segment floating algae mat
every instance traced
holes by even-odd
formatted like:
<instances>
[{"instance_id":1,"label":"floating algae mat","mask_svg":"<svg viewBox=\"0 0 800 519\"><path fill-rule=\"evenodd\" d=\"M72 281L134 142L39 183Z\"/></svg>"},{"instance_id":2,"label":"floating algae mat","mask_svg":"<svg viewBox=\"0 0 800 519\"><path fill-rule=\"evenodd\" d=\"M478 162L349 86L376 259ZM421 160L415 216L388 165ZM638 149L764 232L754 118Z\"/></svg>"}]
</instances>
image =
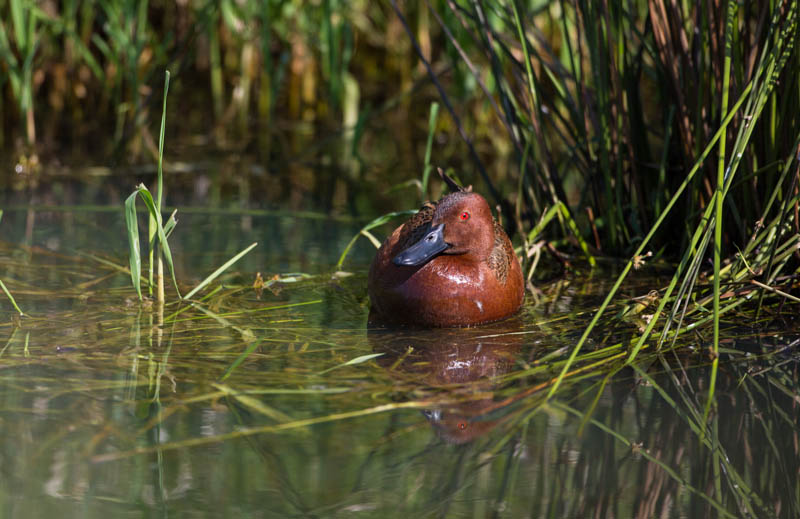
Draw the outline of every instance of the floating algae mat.
<instances>
[{"instance_id":1,"label":"floating algae mat","mask_svg":"<svg viewBox=\"0 0 800 519\"><path fill-rule=\"evenodd\" d=\"M190 303L139 304L116 245L100 226L88 243L71 242L68 227L96 220L96 214L78 211L57 218L42 212L32 232L24 236L26 212L6 212L4 224L21 234L6 233L0 245L0 273L26 315L20 319L4 301L0 329L0 423L2 428L0 504L6 517L96 517L192 515L278 517L292 516L483 517L491 515L581 517L722 516L795 517L798 513L798 334L795 323L780 323L781 332L761 333L726 323L714 407L705 429L701 425L711 362L704 336L686 336L660 353L643 350L637 363L623 368L628 346L642 324L637 316L623 317L620 303L595 333L553 398L545 398L566 357L611 284L607 279L555 279L527 297L523 312L509 320L473 329L391 331L367 328L366 270L372 249L357 247L348 261L350 275L333 276L327 270L359 225L310 219L250 221L255 228L287 226L282 237L257 250ZM249 235L241 216L184 216L206 239L177 233L174 246L179 280L183 283L221 261ZM634 277L622 290L630 307L665 279L652 274ZM252 288L260 270L261 287Z\"/></svg>"}]
</instances>

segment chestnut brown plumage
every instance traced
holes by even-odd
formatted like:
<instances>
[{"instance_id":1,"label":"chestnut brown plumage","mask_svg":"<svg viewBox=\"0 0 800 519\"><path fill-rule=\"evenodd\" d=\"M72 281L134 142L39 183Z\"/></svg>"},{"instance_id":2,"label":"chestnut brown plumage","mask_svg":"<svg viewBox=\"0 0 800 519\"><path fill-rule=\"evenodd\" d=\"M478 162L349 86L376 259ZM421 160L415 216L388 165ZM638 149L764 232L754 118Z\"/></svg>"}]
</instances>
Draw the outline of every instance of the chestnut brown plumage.
<instances>
[{"instance_id":1,"label":"chestnut brown plumage","mask_svg":"<svg viewBox=\"0 0 800 519\"><path fill-rule=\"evenodd\" d=\"M524 284L520 266L507 235L493 217L488 204L482 196L460 187L443 175L456 190L436 202L427 202L417 214L395 230L382 244L370 267L368 286L371 303L370 322L376 324L403 324L436 327L475 325L499 320L518 312L524 296Z\"/></svg>"}]
</instances>

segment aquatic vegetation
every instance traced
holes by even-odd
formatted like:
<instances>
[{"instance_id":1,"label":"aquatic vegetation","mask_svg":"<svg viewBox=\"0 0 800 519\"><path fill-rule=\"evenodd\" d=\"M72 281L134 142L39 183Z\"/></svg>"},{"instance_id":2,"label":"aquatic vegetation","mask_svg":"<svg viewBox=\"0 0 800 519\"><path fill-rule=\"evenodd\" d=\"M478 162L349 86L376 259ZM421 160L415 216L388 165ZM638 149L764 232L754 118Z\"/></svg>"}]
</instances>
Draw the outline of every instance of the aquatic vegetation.
<instances>
[{"instance_id":1,"label":"aquatic vegetation","mask_svg":"<svg viewBox=\"0 0 800 519\"><path fill-rule=\"evenodd\" d=\"M147 187L141 183L125 202L125 217L130 254L130 271L132 283L141 302L141 258L137 214L135 204L137 197L143 200L147 208L149 216L149 233L148 237L149 251L149 280L148 285L151 297L153 293L153 287L157 286L156 299L161 303L165 302L162 255L168 267L179 299L183 299L177 281L171 252L167 238L177 224L174 211L170 216L166 223L162 223L163 158L167 97L169 86L170 73L166 70L162 114L159 143L157 186L156 196L154 200ZM253 243L221 266L200 283L185 296L187 300L204 288L235 262L255 247L258 243ZM157 273L154 284L154 269Z\"/></svg>"},{"instance_id":2,"label":"aquatic vegetation","mask_svg":"<svg viewBox=\"0 0 800 519\"><path fill-rule=\"evenodd\" d=\"M24 0L13 0L7 3L10 16L10 24L0 24L0 53L3 57L4 71L11 86L14 99L17 101L20 112L24 115L26 136L29 142L35 141L36 135L34 113L34 92L33 79L34 65L33 60L38 48L42 30L42 22L44 17L39 9L33 4Z\"/></svg>"},{"instance_id":3,"label":"aquatic vegetation","mask_svg":"<svg viewBox=\"0 0 800 519\"><path fill-rule=\"evenodd\" d=\"M13 296L2 281L0 278L0 287L14 308L20 316L24 315L22 311L17 304Z\"/></svg>"},{"instance_id":4,"label":"aquatic vegetation","mask_svg":"<svg viewBox=\"0 0 800 519\"><path fill-rule=\"evenodd\" d=\"M5 109L0 114L6 123L21 123L22 135L31 147L41 140L41 133L37 136L35 120L71 121L74 131L100 132L107 138L106 126L114 129L108 143L117 154L122 149L135 157L151 146L148 128L151 115L150 101L163 70L169 68L181 76L195 79L190 87L179 87L182 93L211 104L210 113L221 127L252 135L251 114L256 113L261 119L258 124L269 144L270 121L276 105L288 105L293 117L303 118L327 110L343 124L359 125L359 88L350 70L354 44L354 24L371 23L359 14L370 2L288 2L277 0L258 0L210 2L202 0L179 3L156 0L147 2L100 0L70 1L42 6L26 0L13 0L0 6L0 51L4 58L0 73L0 87L10 86L9 97L16 101L18 111ZM0 133L0 145L13 146L16 134ZM203 96L195 96L200 82L204 87Z\"/></svg>"},{"instance_id":5,"label":"aquatic vegetation","mask_svg":"<svg viewBox=\"0 0 800 519\"><path fill-rule=\"evenodd\" d=\"M109 516L137 509L166 516L202 510L220 515L330 516L363 513L385 516L705 516L794 517L800 515L797 387L798 357L800 77L797 1L740 2L445 0L410 2L240 0L172 2L92 1L36 4L13 0L0 5L0 87L0 145L21 154L82 142L96 119L104 171L85 201L60 184L43 200L35 176L21 172L0 178L9 190L0 249L0 298L20 301L26 317L0 306L0 420L6 433L0 501L13 515ZM519 314L499 323L463 330L369 330L365 270L382 229L442 190L429 175L441 163L487 197L514 241L531 289ZM164 163L166 132L178 155L185 137L244 166L213 169L208 196L192 200L197 163ZM154 185L115 195L111 209L101 185L134 185L142 170L115 169L110 156L138 164L142 150L159 160ZM164 199L164 170L169 171L170 198L192 230L175 234L177 220ZM129 267L124 265L119 202L127 196ZM267 229L270 248L238 251L255 229ZM163 259L179 297L165 302L163 295ZM150 222L146 238L139 235L137 200L144 202ZM198 270L214 272L192 290L180 283ZM159 144L149 134L162 93ZM159 84L163 69L175 71L168 117L169 80ZM142 298L141 284L163 305ZM237 260L247 266L223 274Z\"/></svg>"},{"instance_id":6,"label":"aquatic vegetation","mask_svg":"<svg viewBox=\"0 0 800 519\"><path fill-rule=\"evenodd\" d=\"M12 305L21 317L24 314L17 304L13 296L2 281L0 278L0 287ZM3 212L0 208L0 223L2 220Z\"/></svg>"},{"instance_id":7,"label":"aquatic vegetation","mask_svg":"<svg viewBox=\"0 0 800 519\"><path fill-rule=\"evenodd\" d=\"M547 207L561 207L562 222L580 221L579 235L594 236L596 249L628 256L629 260L572 351L560 375L566 375L627 274L650 256L682 258L627 360L632 363L657 326L662 330L654 345L659 349L672 335L707 325L713 327L713 352L718 352L720 316L750 301L774 300L776 306L795 304L790 293L800 282L800 256L797 251L798 162L794 160L800 139L798 83L798 3L790 1L741 6L734 1L701 13L699 4L668 5L664 2L607 5L581 1L538 4L513 1L488 5L483 2L428 4L455 52L448 56L454 67L463 67L479 82L482 74L490 76L492 89L485 89L494 113L519 159L516 208L504 203L474 152L471 156L505 217L520 229L530 229ZM433 70L401 8L392 3L428 72ZM431 77L458 126L458 120L446 91L431 72ZM778 271L785 272L779 289L773 274L767 283L755 278ZM701 270L711 244L713 265L707 274ZM794 113L783 118L775 109L779 102ZM697 282L702 274L713 284L710 288ZM745 181L735 181L742 168L747 169ZM487 62L485 70L475 65L476 58ZM560 378L548 393L553 396L561 382ZM528 234L523 251L532 251ZM562 223L562 237L572 232ZM740 286L739 296L728 291L735 286ZM706 302L714 306L710 317L706 310ZM705 36L690 42L689 34ZM458 32L470 34L469 43ZM722 258L731 258L723 269Z\"/></svg>"},{"instance_id":8,"label":"aquatic vegetation","mask_svg":"<svg viewBox=\"0 0 800 519\"><path fill-rule=\"evenodd\" d=\"M591 348L581 351L555 397L547 397L578 335L611 284L603 280L562 280L542 285L540 304L528 304L519 318L478 328L364 334L364 309L357 295L364 274L333 283L325 274L286 284L281 292L256 295L251 287L229 283L193 304L167 303L172 313L158 323L144 306L120 303L130 286L107 287L107 276L128 277L120 268L79 255L57 257L60 283L45 290L54 254L37 249L26 262L13 266L17 290L32 308L22 327L0 322L4 427L19 440L2 450L9 468L28 467L24 478L3 479L3 488L15 486L19 496L39 495L43 479L83 505L93 502L91 517L137 503L141 509L157 507L145 497L163 494L166 509L219 510L248 507L283 511L347 509L367 503L390 516L473 513L477 506L488 511L502 505L505 514L559 510L568 515L595 515L612 509L625 516L670 510L699 515L792 517L798 512L796 422L797 333L786 329L767 334L737 327L723 331L722 361L716 396L720 409L704 421L703 406L711 363L703 338L686 334L660 352L645 348L631 365L625 362L637 332L631 323L606 321ZM622 287L628 293L638 292L658 282L638 273ZM65 498L49 495L44 503L24 498L15 510L34 511ZM236 504L216 497L238 487ZM247 472L249 484L225 483ZM53 463L75 470L52 474ZM69 509L65 515L86 516L87 511ZM9 250L0 242L0 258ZM272 486L268 500L262 488ZM182 487L187 497L174 497Z\"/></svg>"},{"instance_id":9,"label":"aquatic vegetation","mask_svg":"<svg viewBox=\"0 0 800 519\"><path fill-rule=\"evenodd\" d=\"M171 232L176 224L175 214L171 215L168 225L162 223L161 207L163 186L163 149L166 114L166 103L170 76L168 70L165 75L164 100L159 141L158 169L156 198L154 200L148 189L141 183L125 202L126 225L130 250L130 270L132 283L141 301L141 259L137 216L135 204L137 196L141 198L147 207L149 216L149 233L148 237L149 249L149 290L152 297L154 282L154 254L158 263L158 288L157 297L158 301L164 302L163 271L162 254L168 265L179 299L181 297L174 271L172 256L167 239L167 226ZM156 253L155 240L157 236L160 247Z\"/></svg>"}]
</instances>

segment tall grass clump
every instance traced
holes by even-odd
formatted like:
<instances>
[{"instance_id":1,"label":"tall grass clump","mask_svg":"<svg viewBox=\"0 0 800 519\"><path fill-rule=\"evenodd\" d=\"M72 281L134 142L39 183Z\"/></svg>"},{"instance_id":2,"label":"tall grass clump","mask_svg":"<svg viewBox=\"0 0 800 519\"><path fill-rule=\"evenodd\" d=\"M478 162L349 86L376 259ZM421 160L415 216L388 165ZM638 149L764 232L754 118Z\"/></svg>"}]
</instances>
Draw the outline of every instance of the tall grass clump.
<instances>
[{"instance_id":1,"label":"tall grass clump","mask_svg":"<svg viewBox=\"0 0 800 519\"><path fill-rule=\"evenodd\" d=\"M797 2L703 4L655 0L605 4L575 0L544 3L512 1L491 3L476 0L469 2L429 3L446 43L460 51L436 57L475 75L475 81L488 86L489 107L514 148L520 184L520 225L530 230L545 207L563 201L583 225L587 237L591 228L597 229L595 247L612 256L631 252L645 237L694 166L699 168L649 246L666 256L676 256L690 241L692 223L698 221L714 195L721 163L723 172L735 159L743 162L744 176L726 196L728 229L723 254L736 250L731 244L746 242L764 204L777 187L786 192L790 178L781 179L780 169L794 154L793 145L799 129L797 109L800 102L795 45ZM748 127L741 158L731 155L735 134ZM751 95L727 124L723 124L731 105L747 91ZM717 149L702 153L721 128ZM749 105L766 107L754 114ZM418 39L412 27L408 37Z\"/></svg>"},{"instance_id":2,"label":"tall grass clump","mask_svg":"<svg viewBox=\"0 0 800 519\"><path fill-rule=\"evenodd\" d=\"M630 258L568 357L547 396L553 397L627 275L651 256L678 261L674 275L647 316L646 325L627 353L627 363L633 363L642 348L660 348L688 331L708 327L712 365L703 423L709 416L717 373L721 316L735 311L753 315L763 310L796 316L799 299L791 293L800 285L800 231L798 227L800 138L800 62L797 51L799 2L793 1L750 3L669 2L662 0L599 3L579 0L542 3L511 0L495 3L474 0L467 2L427 3L448 45L458 51L428 58L421 50L416 35L396 2L392 4L458 126L469 106L456 111L431 62L446 61L455 69L470 72L486 93L496 124L513 146L509 168L517 177L516 209L506 206L476 153L470 154L489 191L518 229L542 230L538 217L561 206L560 227L547 230L549 238L569 238L571 220L579 222L579 233L605 254ZM524 237L525 257L532 257L534 233Z\"/></svg>"},{"instance_id":3,"label":"tall grass clump","mask_svg":"<svg viewBox=\"0 0 800 519\"><path fill-rule=\"evenodd\" d=\"M114 150L137 154L142 150L157 151L148 130L151 120L149 99L157 89L159 71L169 68L194 80L182 92L188 103L212 106L201 122L222 138L258 135L262 140L271 133L270 121L277 106L292 119L347 124L359 120L360 91L350 71L356 38L369 37L377 49L375 37L382 29L370 21L378 14L378 25L384 21L379 7L366 1L289 2L264 0L205 2L74 0L44 4L23 0L11 0L0 5L0 96L13 102L12 107L0 109L1 128L11 131L0 135L0 145L8 146L23 138L30 145L42 144L41 133L60 146L97 131ZM368 70L379 70L384 60L380 52L363 59ZM36 133L37 121L52 131ZM68 124L69 135L60 129ZM109 126L114 139L107 139Z\"/></svg>"},{"instance_id":4,"label":"tall grass clump","mask_svg":"<svg viewBox=\"0 0 800 519\"><path fill-rule=\"evenodd\" d=\"M164 262L166 262L179 299L183 299L177 281L171 252L167 238L177 223L174 211L165 223L161 214L163 187L163 151L166 119L167 97L169 87L170 73L166 70L159 141L157 182L155 199L145 184L140 184L125 201L125 218L130 251L129 260L131 280L140 300L142 299L141 286L141 273L142 265L136 205L137 198L141 199L146 206L149 217L148 233L149 273L147 280L149 295L153 297L153 288L156 287L156 300L162 303L165 301L164 283ZM210 283L231 265L255 247L254 243L232 258L199 284L186 295L187 300Z\"/></svg>"},{"instance_id":5,"label":"tall grass clump","mask_svg":"<svg viewBox=\"0 0 800 519\"><path fill-rule=\"evenodd\" d=\"M576 0L545 3L510 1L491 3L477 0L469 2L428 3L447 43L458 51L434 59L449 60L453 68L471 71L479 83L491 85L489 107L514 148L512 159L519 179L517 215L511 214L521 229L532 229L546 208L563 202L596 248L607 254L636 257L648 251L667 258L680 257L682 251L693 250L692 257L706 258L693 239L699 224L702 235L710 229L718 255L717 268L741 248L743 262L759 247L747 245L773 217L797 230L793 215L781 213L795 207L797 188L792 183L798 172L791 168L800 132L800 91L797 47L797 1L714 4L655 0L608 4ZM791 230L772 227L778 241L792 238ZM409 29L408 37L416 43L415 31Z\"/></svg>"},{"instance_id":6,"label":"tall grass clump","mask_svg":"<svg viewBox=\"0 0 800 519\"><path fill-rule=\"evenodd\" d=\"M36 140L36 131L34 115L33 82L34 59L39 43L42 16L39 9L32 3L24 0L9 0L8 5L8 11L10 23L0 23L0 54L3 58L4 65L0 69L0 86L7 80L10 85L13 96L24 119L25 136L29 144Z\"/></svg>"}]
</instances>

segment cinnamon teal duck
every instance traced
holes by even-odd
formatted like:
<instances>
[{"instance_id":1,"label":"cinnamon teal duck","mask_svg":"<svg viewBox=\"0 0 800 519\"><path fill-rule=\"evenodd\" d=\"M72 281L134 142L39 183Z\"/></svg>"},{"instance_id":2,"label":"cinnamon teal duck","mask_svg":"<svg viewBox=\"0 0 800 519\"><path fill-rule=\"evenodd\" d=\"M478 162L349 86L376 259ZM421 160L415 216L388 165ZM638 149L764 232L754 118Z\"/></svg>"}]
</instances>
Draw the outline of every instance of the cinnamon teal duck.
<instances>
[{"instance_id":1,"label":"cinnamon teal duck","mask_svg":"<svg viewBox=\"0 0 800 519\"><path fill-rule=\"evenodd\" d=\"M429 327L470 326L501 320L517 312L523 302L524 284L521 269L508 236L493 217L489 205L482 196L458 185L446 175L441 175L453 191L437 202L426 202L418 213L396 229L381 245L371 265L368 278L368 290L371 302L370 324L393 325L411 325Z\"/></svg>"}]
</instances>

